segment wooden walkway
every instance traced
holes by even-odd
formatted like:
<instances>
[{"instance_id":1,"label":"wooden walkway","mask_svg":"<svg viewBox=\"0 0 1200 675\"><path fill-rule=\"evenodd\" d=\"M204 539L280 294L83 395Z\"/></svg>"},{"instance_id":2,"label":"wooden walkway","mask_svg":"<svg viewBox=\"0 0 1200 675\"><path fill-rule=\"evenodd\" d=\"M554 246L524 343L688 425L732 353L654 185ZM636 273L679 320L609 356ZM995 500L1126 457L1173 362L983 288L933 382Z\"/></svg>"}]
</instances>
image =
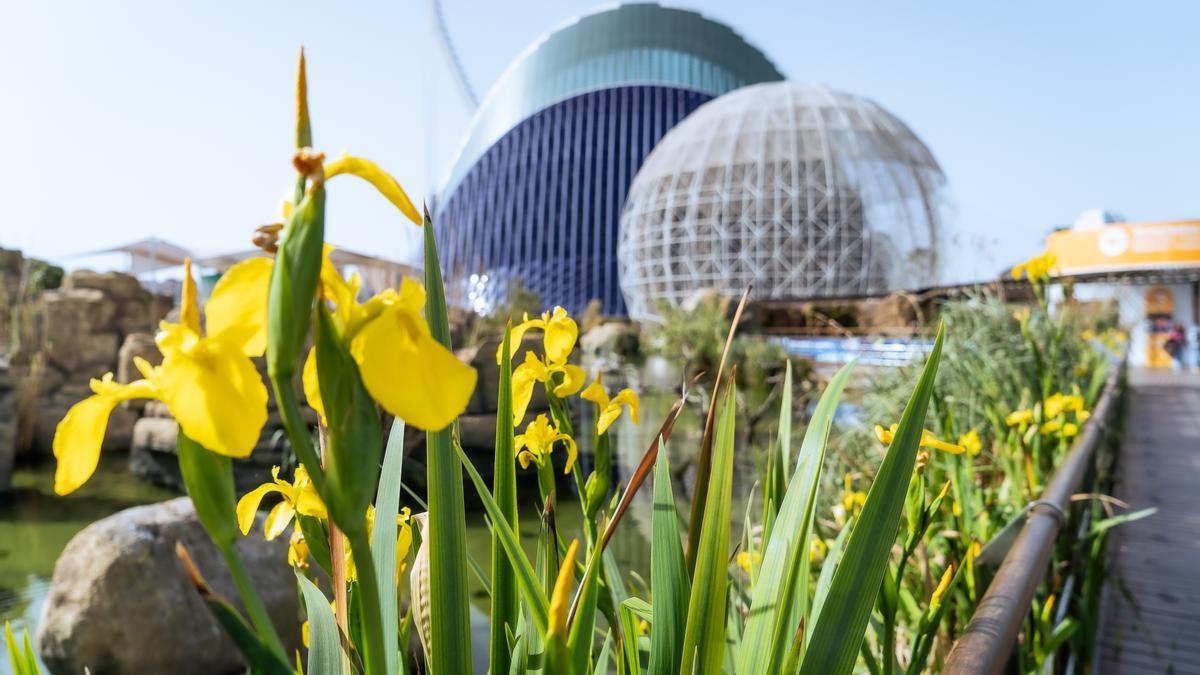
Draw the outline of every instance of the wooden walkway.
<instances>
[{"instance_id":1,"label":"wooden walkway","mask_svg":"<svg viewBox=\"0 0 1200 675\"><path fill-rule=\"evenodd\" d=\"M1136 509L1157 507L1158 513L1135 524L1114 528L1109 542L1110 572L1096 675L1114 675L1152 673L1200 674L1200 375L1130 369L1125 440L1119 453L1115 494Z\"/></svg>"}]
</instances>

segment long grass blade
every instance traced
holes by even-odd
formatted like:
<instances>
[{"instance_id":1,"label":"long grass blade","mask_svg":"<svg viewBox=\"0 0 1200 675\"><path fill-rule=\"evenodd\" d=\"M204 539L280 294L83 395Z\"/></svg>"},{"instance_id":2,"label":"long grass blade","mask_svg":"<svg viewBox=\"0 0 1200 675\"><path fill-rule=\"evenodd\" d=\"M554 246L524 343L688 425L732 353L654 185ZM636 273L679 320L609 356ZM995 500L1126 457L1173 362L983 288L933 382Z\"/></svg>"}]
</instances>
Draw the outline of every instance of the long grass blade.
<instances>
[{"instance_id":1,"label":"long grass blade","mask_svg":"<svg viewBox=\"0 0 1200 675\"><path fill-rule=\"evenodd\" d=\"M802 675L843 675L852 671L862 643L869 618L879 592L892 547L895 541L934 383L944 340L943 330L939 328L936 340L919 380L906 407L886 456L869 491L866 502L848 541L841 561L836 570L824 605L819 616L801 666Z\"/></svg>"},{"instance_id":2,"label":"long grass blade","mask_svg":"<svg viewBox=\"0 0 1200 675\"><path fill-rule=\"evenodd\" d=\"M611 519L603 530L599 540L598 549L603 552L633 500L654 467L661 445L669 440L675 423L686 399L686 391L674 404L661 425L658 433L639 462L618 502ZM610 570L606 564L606 573L607 581L614 590L620 583L619 575L612 572L620 572L614 564ZM574 617L582 592L582 585L572 601L570 617ZM593 557L588 562L589 569L597 560ZM611 557L603 557L606 562Z\"/></svg>"},{"instance_id":3,"label":"long grass blade","mask_svg":"<svg viewBox=\"0 0 1200 675\"><path fill-rule=\"evenodd\" d=\"M678 516L670 473L668 453L662 449L655 465L652 525L651 567L652 605L655 619L651 635L651 646L648 670L650 675L671 675L681 662L683 638L686 623L690 584L685 565L680 537Z\"/></svg>"},{"instance_id":4,"label":"long grass blade","mask_svg":"<svg viewBox=\"0 0 1200 675\"><path fill-rule=\"evenodd\" d=\"M576 613L571 620L569 632L568 647L573 664L573 672L579 675L586 675L590 658L593 653L593 643L595 631L595 618L599 592L599 573L601 568L597 561L603 554L603 549L595 547L591 555L579 588L580 604Z\"/></svg>"},{"instance_id":5,"label":"long grass blade","mask_svg":"<svg viewBox=\"0 0 1200 675\"><path fill-rule=\"evenodd\" d=\"M736 388L731 375L724 387L713 439L713 472L696 549L696 566L689 600L687 621L684 634L680 673L720 674L723 662L726 633L726 606L728 579L728 553L730 530L735 421L736 415Z\"/></svg>"},{"instance_id":6,"label":"long grass blade","mask_svg":"<svg viewBox=\"0 0 1200 675\"><path fill-rule=\"evenodd\" d=\"M439 673L470 674L472 670L468 577L466 558L466 519L461 467L451 442L451 429L426 432L428 507L428 525L431 585L432 657L429 670ZM424 213L424 263L426 279L426 317L433 337L446 348L451 348L447 309L440 265L431 218L427 209Z\"/></svg>"},{"instance_id":7,"label":"long grass blade","mask_svg":"<svg viewBox=\"0 0 1200 675\"><path fill-rule=\"evenodd\" d=\"M396 549L398 530L397 517L399 512L402 477L405 423L401 418L395 418L387 441L375 504L375 516L371 539L371 551L379 587L384 653L387 673L397 673L399 669L399 656L398 637L399 617L398 598L394 581L397 577Z\"/></svg>"},{"instance_id":8,"label":"long grass blade","mask_svg":"<svg viewBox=\"0 0 1200 675\"><path fill-rule=\"evenodd\" d=\"M525 555L516 536L478 472L460 447L456 447L458 458L477 490L488 516L492 521L493 532L513 567L519 586L525 597L527 607L541 635L545 635L548 629L548 618L549 614L548 601L533 566Z\"/></svg>"},{"instance_id":9,"label":"long grass blade","mask_svg":"<svg viewBox=\"0 0 1200 675\"><path fill-rule=\"evenodd\" d=\"M498 509L513 532L519 532L512 404L511 363L511 322L504 333L499 370L500 374L496 423L493 493ZM511 664L511 652L507 640L507 631L516 630L519 613L519 594L517 577L494 527L492 534L491 585L491 613L489 659L490 673L507 673Z\"/></svg>"},{"instance_id":10,"label":"long grass blade","mask_svg":"<svg viewBox=\"0 0 1200 675\"><path fill-rule=\"evenodd\" d=\"M303 596L309 624L309 647L307 669L309 673L342 673L343 663L339 630L328 600L314 584L302 575L297 573L297 579Z\"/></svg>"},{"instance_id":11,"label":"long grass blade","mask_svg":"<svg viewBox=\"0 0 1200 675\"><path fill-rule=\"evenodd\" d=\"M624 672L628 675L641 675L642 670L640 650L638 644L638 617L627 601L621 603L618 610L618 614L622 638L622 657L625 664Z\"/></svg>"},{"instance_id":12,"label":"long grass blade","mask_svg":"<svg viewBox=\"0 0 1200 675\"><path fill-rule=\"evenodd\" d=\"M819 616L832 582L834 572L840 560L848 534L853 530L853 520L849 518L830 546L820 571L815 589L812 605L808 617L814 618ZM805 624L806 641L810 640L815 621L809 620Z\"/></svg>"},{"instance_id":13,"label":"long grass blade","mask_svg":"<svg viewBox=\"0 0 1200 675\"><path fill-rule=\"evenodd\" d=\"M751 607L739 654L739 673L778 672L790 646L804 608L795 606L806 601L810 559L808 544L811 533L821 472L835 413L843 391L856 363L852 362L842 367L830 381L819 401L809 424L797 458L796 468L782 501L753 591ZM790 416L790 410L780 417Z\"/></svg>"},{"instance_id":14,"label":"long grass blade","mask_svg":"<svg viewBox=\"0 0 1200 675\"><path fill-rule=\"evenodd\" d=\"M696 548L698 544L710 480L712 457L713 429L721 387L724 382L724 370L735 334L752 289L751 285L744 290L732 320L720 360L707 416L698 459L696 479L689 520L687 546L685 552L685 558L689 574L693 573L696 563Z\"/></svg>"}]
</instances>

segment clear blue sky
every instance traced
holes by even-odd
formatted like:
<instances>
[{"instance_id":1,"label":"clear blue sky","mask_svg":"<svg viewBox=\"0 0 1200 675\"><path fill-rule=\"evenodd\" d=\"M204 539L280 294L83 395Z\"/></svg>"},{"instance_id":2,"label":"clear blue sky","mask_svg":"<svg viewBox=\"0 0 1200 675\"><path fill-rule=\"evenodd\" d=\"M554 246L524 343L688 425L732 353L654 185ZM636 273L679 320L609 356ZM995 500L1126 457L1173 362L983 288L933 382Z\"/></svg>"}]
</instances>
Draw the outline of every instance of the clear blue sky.
<instances>
[{"instance_id":1,"label":"clear blue sky","mask_svg":"<svg viewBox=\"0 0 1200 675\"><path fill-rule=\"evenodd\" d=\"M291 91L295 53L301 43L308 47L316 146L333 154L342 149L379 160L419 199L439 181L469 119L448 84L444 62L432 48L426 2L346 3L310 2L81 2L7 2L0 30L0 194L4 203L0 245L56 258L157 234L206 254L246 248L252 228L269 220L290 179ZM770 56L790 79L817 81L872 98L901 117L928 143L948 174L956 207L957 267L982 277L1037 249L1045 232L1086 208L1106 206L1135 220L1200 217L1197 163L1200 159L1200 3L1176 2L720 2L699 0L685 4L731 25ZM596 5L584 2L443 0L447 23L475 87L482 95L510 60L542 32ZM341 178L331 189L329 239L348 247L399 259L414 255L415 230L366 188Z\"/></svg>"}]
</instances>

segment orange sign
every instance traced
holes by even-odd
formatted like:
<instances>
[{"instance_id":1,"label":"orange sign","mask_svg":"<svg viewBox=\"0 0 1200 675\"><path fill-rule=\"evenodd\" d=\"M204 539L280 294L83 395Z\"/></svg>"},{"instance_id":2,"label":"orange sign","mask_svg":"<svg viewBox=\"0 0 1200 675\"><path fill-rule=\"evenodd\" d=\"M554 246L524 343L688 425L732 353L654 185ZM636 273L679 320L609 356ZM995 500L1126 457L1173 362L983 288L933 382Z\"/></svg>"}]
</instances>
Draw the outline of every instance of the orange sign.
<instances>
[{"instance_id":1,"label":"orange sign","mask_svg":"<svg viewBox=\"0 0 1200 675\"><path fill-rule=\"evenodd\" d=\"M1171 320L1174 309L1174 299L1170 289L1163 286L1155 286L1148 289L1145 293L1145 311L1148 324L1148 334L1146 360L1146 365L1151 368L1166 368L1171 366L1172 358L1165 348L1166 343L1173 325Z\"/></svg>"},{"instance_id":2,"label":"orange sign","mask_svg":"<svg viewBox=\"0 0 1200 675\"><path fill-rule=\"evenodd\" d=\"M1144 223L1113 223L1090 229L1073 229L1054 232L1047 237L1046 244L1047 250L1056 256L1058 273L1067 275L1090 273L1200 267L1200 220Z\"/></svg>"}]
</instances>

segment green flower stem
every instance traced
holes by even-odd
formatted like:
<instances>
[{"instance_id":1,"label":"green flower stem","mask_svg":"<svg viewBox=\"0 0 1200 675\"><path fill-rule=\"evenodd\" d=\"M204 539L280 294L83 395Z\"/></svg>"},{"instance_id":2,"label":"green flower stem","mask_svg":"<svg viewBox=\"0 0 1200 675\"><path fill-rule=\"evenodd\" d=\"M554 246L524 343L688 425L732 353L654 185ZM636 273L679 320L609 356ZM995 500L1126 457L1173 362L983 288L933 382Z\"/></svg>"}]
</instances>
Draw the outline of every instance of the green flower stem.
<instances>
[{"instance_id":1,"label":"green flower stem","mask_svg":"<svg viewBox=\"0 0 1200 675\"><path fill-rule=\"evenodd\" d=\"M286 651L253 583L242 559L234 544L230 543L219 543L218 547L225 560L241 599L258 634L285 663L288 661Z\"/></svg>"},{"instance_id":2,"label":"green flower stem","mask_svg":"<svg viewBox=\"0 0 1200 675\"><path fill-rule=\"evenodd\" d=\"M375 570L368 537L361 531L352 535L347 533L357 571L361 605L361 615L365 639L364 658L367 675L387 675L386 659L383 648L384 644L379 584Z\"/></svg>"},{"instance_id":3,"label":"green flower stem","mask_svg":"<svg viewBox=\"0 0 1200 675\"><path fill-rule=\"evenodd\" d=\"M539 492L544 503L554 498L556 490L556 479L552 462L547 457L544 460L535 462L537 473Z\"/></svg>"},{"instance_id":4,"label":"green flower stem","mask_svg":"<svg viewBox=\"0 0 1200 675\"><path fill-rule=\"evenodd\" d=\"M293 450L308 472L313 485L319 495L325 500L325 476L323 466L299 407L290 376L277 375L270 375L270 378L280 416Z\"/></svg>"},{"instance_id":5,"label":"green flower stem","mask_svg":"<svg viewBox=\"0 0 1200 675\"><path fill-rule=\"evenodd\" d=\"M231 460L227 457L210 452L185 434L180 427L178 433L177 448L180 472L187 493L192 500L197 517L208 535L222 553L233 576L239 595L250 614L251 622L258 633L276 654L286 662L287 658L281 642L247 573L235 546L238 536L235 491Z\"/></svg>"}]
</instances>

